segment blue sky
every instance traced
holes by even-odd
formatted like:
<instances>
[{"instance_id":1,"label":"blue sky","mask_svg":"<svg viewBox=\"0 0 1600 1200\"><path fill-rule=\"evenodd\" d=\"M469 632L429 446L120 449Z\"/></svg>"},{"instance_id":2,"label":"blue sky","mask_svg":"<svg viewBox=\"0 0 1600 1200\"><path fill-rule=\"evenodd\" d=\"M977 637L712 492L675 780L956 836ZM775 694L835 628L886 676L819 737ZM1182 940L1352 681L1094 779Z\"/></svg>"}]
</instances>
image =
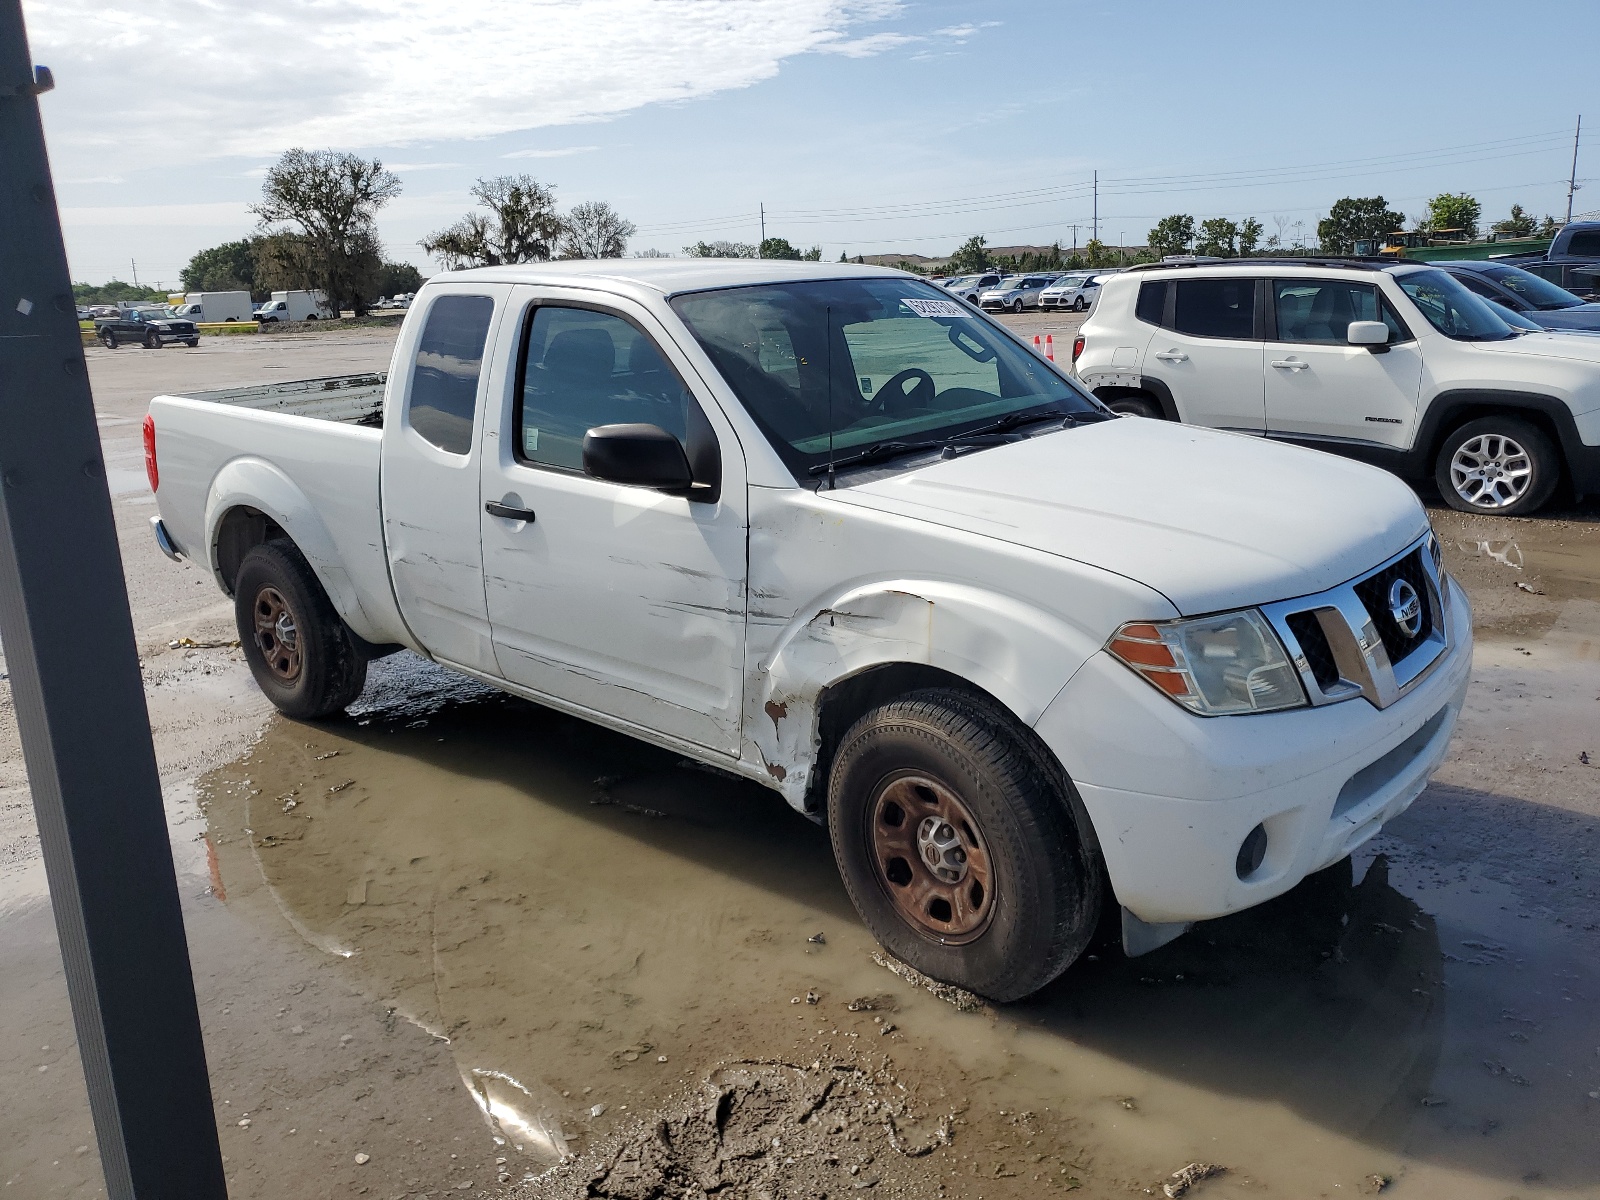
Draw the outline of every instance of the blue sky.
<instances>
[{"instance_id":1,"label":"blue sky","mask_svg":"<svg viewBox=\"0 0 1600 1200\"><path fill-rule=\"evenodd\" d=\"M1439 190L1472 191L1493 220L1516 201L1538 214L1564 212L1573 120L1595 94L1580 49L1600 42L1600 7L1591 0L1529 0L1512 8L1489 0L1396 4L1081 2L1077 0L485 0L443 11L433 0L283 0L257 7L226 0L148 0L133 10L89 0L28 0L34 58L54 67L59 89L42 99L74 278L98 282L112 276L170 283L194 250L249 233L262 170L289 145L332 146L379 157L401 174L406 190L379 221L389 255L432 270L416 241L467 211L474 178L526 171L555 187L561 204L604 198L640 226L631 246L675 252L698 238L755 241L764 201L768 232L826 253L946 252L975 232L996 244L1088 239L1091 172L1100 171L1101 238L1137 242L1162 214L1257 216L1271 233L1303 221L1306 235L1338 196L1380 194L1411 215ZM1600 106L1590 103L1593 137L1578 170L1600 180ZM1600 208L1600 185L1578 195L1575 212Z\"/></svg>"}]
</instances>

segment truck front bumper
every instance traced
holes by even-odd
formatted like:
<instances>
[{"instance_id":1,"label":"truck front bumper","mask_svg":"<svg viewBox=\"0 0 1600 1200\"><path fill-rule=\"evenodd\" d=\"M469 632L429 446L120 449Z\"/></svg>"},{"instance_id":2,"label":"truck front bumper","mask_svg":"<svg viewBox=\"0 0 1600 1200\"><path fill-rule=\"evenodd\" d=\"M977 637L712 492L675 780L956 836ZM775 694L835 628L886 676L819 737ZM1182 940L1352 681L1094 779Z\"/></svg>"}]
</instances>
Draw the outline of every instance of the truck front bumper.
<instances>
[{"instance_id":1,"label":"truck front bumper","mask_svg":"<svg viewBox=\"0 0 1600 1200\"><path fill-rule=\"evenodd\" d=\"M1414 801L1444 757L1471 677L1471 612L1463 591L1450 580L1449 646L1431 672L1401 699L1381 711L1362 697L1329 705L1268 714L1203 718L1178 707L1103 650L1084 665L1042 715L1035 729L1056 754L1073 780L1093 823L1117 899L1136 919L1151 924L1183 923L1218 917L1262 903L1353 852ZM1265 854L1257 868L1245 871L1240 849L1259 825L1266 836Z\"/></svg>"}]
</instances>

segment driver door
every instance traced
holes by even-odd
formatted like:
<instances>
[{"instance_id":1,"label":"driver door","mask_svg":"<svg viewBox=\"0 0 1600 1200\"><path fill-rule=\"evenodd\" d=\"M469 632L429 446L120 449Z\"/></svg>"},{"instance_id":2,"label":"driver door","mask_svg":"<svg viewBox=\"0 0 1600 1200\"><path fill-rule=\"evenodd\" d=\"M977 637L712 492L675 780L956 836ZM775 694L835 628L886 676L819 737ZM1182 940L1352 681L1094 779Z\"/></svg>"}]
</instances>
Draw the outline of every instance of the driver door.
<instances>
[{"instance_id":1,"label":"driver door","mask_svg":"<svg viewBox=\"0 0 1600 1200\"><path fill-rule=\"evenodd\" d=\"M577 710L734 756L739 749L745 627L747 527L744 463L738 442L715 402L701 392L698 377L645 307L614 297L598 305L586 293L519 286L515 306L519 340L497 425L485 441L480 510L486 599L497 661L503 678ZM708 453L720 456L720 486L694 498L593 478L582 471L583 434L595 426L620 423L656 424L684 441L698 470Z\"/></svg>"}]
</instances>

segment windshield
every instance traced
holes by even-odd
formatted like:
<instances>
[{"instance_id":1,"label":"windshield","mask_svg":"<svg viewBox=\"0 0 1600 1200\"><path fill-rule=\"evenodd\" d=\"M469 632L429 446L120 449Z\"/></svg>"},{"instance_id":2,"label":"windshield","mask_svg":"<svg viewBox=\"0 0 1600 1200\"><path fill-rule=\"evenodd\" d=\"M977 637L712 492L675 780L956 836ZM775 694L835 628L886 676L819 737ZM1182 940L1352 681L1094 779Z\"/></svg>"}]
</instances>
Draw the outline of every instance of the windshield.
<instances>
[{"instance_id":1,"label":"windshield","mask_svg":"<svg viewBox=\"0 0 1600 1200\"><path fill-rule=\"evenodd\" d=\"M1512 310L1496 301L1485 298L1485 302L1497 316L1511 326L1529 331L1543 332L1543 328L1525 316Z\"/></svg>"},{"instance_id":2,"label":"windshield","mask_svg":"<svg viewBox=\"0 0 1600 1200\"><path fill-rule=\"evenodd\" d=\"M1518 335L1484 301L1442 270L1428 269L1398 275L1396 280L1404 293L1413 301L1433 327L1446 336L1456 340L1473 341L1503 340Z\"/></svg>"},{"instance_id":3,"label":"windshield","mask_svg":"<svg viewBox=\"0 0 1600 1200\"><path fill-rule=\"evenodd\" d=\"M944 281L943 286L947 288L958 288L968 286L978 281L979 277L975 276L964 276Z\"/></svg>"},{"instance_id":4,"label":"windshield","mask_svg":"<svg viewBox=\"0 0 1600 1200\"><path fill-rule=\"evenodd\" d=\"M1500 266L1487 269L1484 274L1539 310L1548 311L1574 307L1584 303L1580 297L1535 274L1518 268Z\"/></svg>"},{"instance_id":5,"label":"windshield","mask_svg":"<svg viewBox=\"0 0 1600 1200\"><path fill-rule=\"evenodd\" d=\"M1024 285L1024 279L1018 277L1003 280L996 286L995 290L1005 291L1018 289Z\"/></svg>"},{"instance_id":6,"label":"windshield","mask_svg":"<svg viewBox=\"0 0 1600 1200\"><path fill-rule=\"evenodd\" d=\"M885 278L838 280L734 288L679 296L670 302L790 468L802 480L816 466L885 441L941 439L1034 407L1099 415L1095 404L1051 367L973 309L925 283Z\"/></svg>"}]
</instances>

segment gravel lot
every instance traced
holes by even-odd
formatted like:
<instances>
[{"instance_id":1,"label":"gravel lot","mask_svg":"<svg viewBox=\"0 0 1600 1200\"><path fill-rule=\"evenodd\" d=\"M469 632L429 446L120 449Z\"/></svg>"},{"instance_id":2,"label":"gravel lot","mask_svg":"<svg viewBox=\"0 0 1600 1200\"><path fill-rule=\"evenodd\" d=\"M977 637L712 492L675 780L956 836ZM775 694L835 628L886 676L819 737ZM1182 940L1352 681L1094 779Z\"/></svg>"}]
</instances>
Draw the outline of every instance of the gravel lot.
<instances>
[{"instance_id":1,"label":"gravel lot","mask_svg":"<svg viewBox=\"0 0 1600 1200\"><path fill-rule=\"evenodd\" d=\"M1227 1168L1191 1193L1211 1198L1369 1194L1394 1181L1396 1195L1458 1199L1590 1195L1600 1172L1600 884L1600 505L1519 522L1482 520L1432 508L1450 567L1471 593L1479 639L1473 689L1448 763L1420 801L1359 856L1352 879L1324 879L1273 906L1207 925L1146 959L1096 955L1027 1004L965 1012L881 967L835 876L826 837L763 789L690 767L673 756L459 680L408 654L383 661L350 719L301 726L270 716L235 649L168 645L233 639L231 608L201 571L165 561L151 543L138 425L151 394L383 367L392 330L205 339L198 349L87 351L163 775L233 1196L237 1197L406 1196L745 1196L1146 1194L1194 1161ZM8 694L0 718L0 1173L7 1196L103 1194ZM1052 333L1064 361L1080 316L1006 318L1025 335Z\"/></svg>"}]
</instances>

